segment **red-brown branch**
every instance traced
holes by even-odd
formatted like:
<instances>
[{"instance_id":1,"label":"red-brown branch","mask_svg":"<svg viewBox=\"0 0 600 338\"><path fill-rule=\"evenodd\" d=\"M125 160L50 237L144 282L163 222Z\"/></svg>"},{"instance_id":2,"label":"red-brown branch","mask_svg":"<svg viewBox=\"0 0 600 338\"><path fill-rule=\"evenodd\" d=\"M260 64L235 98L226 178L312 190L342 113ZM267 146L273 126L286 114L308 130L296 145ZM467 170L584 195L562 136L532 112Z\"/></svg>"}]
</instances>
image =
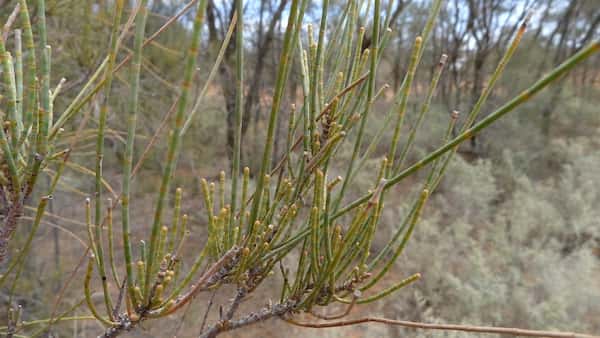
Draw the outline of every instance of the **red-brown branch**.
<instances>
[{"instance_id":1,"label":"red-brown branch","mask_svg":"<svg viewBox=\"0 0 600 338\"><path fill-rule=\"evenodd\" d=\"M391 325L402 326L407 328L448 331L460 331L474 333L495 334L521 336L534 337L563 338L600 338L600 336L568 332L544 331L502 327L494 327L448 324L436 324L389 319L385 318L371 317L366 317L362 318L330 322L316 323L308 323L298 322L289 318L284 318L285 321L297 326L313 328L326 328L348 326L366 323L381 323Z\"/></svg>"}]
</instances>

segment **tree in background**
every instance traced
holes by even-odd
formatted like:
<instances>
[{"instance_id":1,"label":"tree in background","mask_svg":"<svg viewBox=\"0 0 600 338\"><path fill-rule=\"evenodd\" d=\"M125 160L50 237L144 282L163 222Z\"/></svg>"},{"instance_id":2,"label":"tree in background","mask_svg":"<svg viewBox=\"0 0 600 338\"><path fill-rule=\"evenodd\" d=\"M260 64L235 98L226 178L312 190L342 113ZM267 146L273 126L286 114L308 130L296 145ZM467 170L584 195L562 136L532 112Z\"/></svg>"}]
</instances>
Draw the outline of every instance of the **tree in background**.
<instances>
[{"instance_id":1,"label":"tree in background","mask_svg":"<svg viewBox=\"0 0 600 338\"><path fill-rule=\"evenodd\" d=\"M394 279L390 287L381 286L411 237L430 196L437 190L458 146L521 105L599 51L598 40L587 45L522 92L484 115L483 108L525 33L528 18L513 29L513 38L506 38L499 60L460 124L457 111L444 121L445 129L424 156L413 155L421 124L428 114L448 57L438 54L433 71L424 76L418 73L443 2L432 2L419 36L411 42L406 72L387 111L384 126L371 137L369 127L385 88L376 81L392 31L386 29L404 10L377 0L363 4L359 0L315 8L317 24L303 29L309 1L283 1L275 8L262 1L260 11L271 8L272 35L283 30L267 117L264 146L252 181L249 168L240 169L246 109L252 88L246 88L244 65L246 28L243 2L238 0L220 16L216 4L206 0L187 3L173 16L153 15L164 23L153 31L146 0L129 6L122 0L98 4L88 1L82 9L67 2L38 1L36 16L31 19L27 1L21 0L10 16L4 32L11 32L17 16L25 34L25 54L21 47L19 30L2 40L2 71L5 94L2 116L2 247L5 254L30 202L34 216L16 250L1 257L7 262L0 284L8 292L7 325L2 328L9 337L24 331L35 336L46 333L57 321L93 319L104 326L103 336L112 337L184 311L198 295L211 292L233 297L213 321L199 325L200 336L209 337L275 317L297 326L323 328L374 322L417 328L564 337L573 334L491 327L428 324L369 316L345 320L353 309L385 298L422 277L418 273ZM45 215L61 222L69 219L47 213L47 207L67 167L82 181L91 177L92 184L67 188L88 196L83 208L83 226L86 238L59 226L84 246L83 255L61 289L47 319L32 321L22 320L36 309L13 301L13 294L32 289L22 273L33 274L27 261L40 258L34 240ZM200 181L205 210L190 247L189 216L181 212L187 200L182 189L175 188L178 159L186 160L184 138L202 107L211 81L220 69L226 69L220 83L223 88L231 181L222 171L215 182ZM83 68L93 69L60 106L63 80L54 88L47 32L49 27L71 24L47 14L62 8L89 19L82 28L85 44L96 36L88 16L93 15L110 32L106 52L81 48L83 57L73 58ZM409 205L389 237L376 244L385 210L383 201L396 202L395 189L404 182L413 187L401 199ZM131 188L145 188L141 179L134 180L151 152L159 153L159 189L150 194L152 211L148 213L144 196ZM277 273L277 301L244 310L241 304L269 281ZM151 137L139 138L137 118L152 120L151 102L170 101ZM493 20L476 24L473 17L466 27L477 46L488 46ZM300 78L302 98L288 108L284 104L293 68ZM167 31L188 45L183 62L179 52L156 38ZM68 290L84 261L88 261L82 289ZM206 22L213 52L198 55ZM50 176L49 188L35 187L38 174ZM343 306L340 314L321 313L320 307ZM69 316L84 302L91 315ZM172 3L152 2L156 11L168 11ZM156 85L171 88L172 93L154 96ZM277 136L284 116L288 125L286 137ZM215 63L198 63L199 58L212 53ZM471 13L489 10L470 1ZM166 77L157 71L156 64L169 67ZM384 133L388 124L394 130L390 141ZM268 39L258 40L256 48L267 47ZM492 200L482 197L482 213ZM66 311L57 311L63 301L70 303ZM149 46L167 54L161 57L151 51ZM220 47L213 35L224 34ZM179 26L170 27L180 16L184 18ZM40 197L31 197L33 190L42 190ZM276 156L278 141L284 156ZM212 311L211 299L203 317ZM478 57L486 61L489 49ZM30 23L36 22L35 40ZM235 48L227 41L235 35ZM135 151L141 140L144 151ZM197 71L207 65L208 74ZM200 78L203 86L192 86ZM144 217L131 216L138 210ZM93 288L103 290L96 297ZM284 29L275 28L280 21Z\"/></svg>"}]
</instances>

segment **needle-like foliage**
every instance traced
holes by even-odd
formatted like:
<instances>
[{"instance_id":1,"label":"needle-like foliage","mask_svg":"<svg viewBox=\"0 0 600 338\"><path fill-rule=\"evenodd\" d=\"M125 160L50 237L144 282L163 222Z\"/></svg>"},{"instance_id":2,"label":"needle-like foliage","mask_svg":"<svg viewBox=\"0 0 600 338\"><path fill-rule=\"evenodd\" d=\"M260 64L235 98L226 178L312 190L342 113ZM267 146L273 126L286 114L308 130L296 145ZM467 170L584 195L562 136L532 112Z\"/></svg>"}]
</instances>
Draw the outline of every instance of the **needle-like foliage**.
<instances>
[{"instance_id":1,"label":"needle-like foliage","mask_svg":"<svg viewBox=\"0 0 600 338\"><path fill-rule=\"evenodd\" d=\"M457 111L449 115L447 135L439 135L440 146L415 163L404 165L424 117L428 112L446 61L446 55L438 55L440 61L404 144L401 135L414 79L443 1L434 0L421 35L415 38L405 78L396 93L386 119L393 128L393 136L377 173L372 174L371 189L353 201L348 201L348 188L381 140L382 129L369 141L364 132L379 95L377 76L382 55L393 32L386 26L390 18L382 16L381 0L369 1L371 28L359 27L363 1L349 0L331 38L328 29L329 1L323 1L317 40L313 38L314 28L303 24L309 0L292 0L289 9L263 148L254 186L250 182L250 168L241 168L244 86L244 1L235 0L236 11L224 48L235 26L236 65L235 138L229 184L224 171L213 184L202 178L202 193L207 215L207 238L191 252L183 251L188 216L180 214L186 191L171 187L189 117L196 113L199 104L189 105L201 42L207 0L197 2L165 156L163 172L150 225L145 229L137 251L131 237L131 186L140 92L140 75L146 37L147 0L137 1L123 27L124 0L116 0L106 58L65 111L55 116L52 106L59 89L50 90L51 50L46 41L45 0L37 1L39 46L34 45L27 1L18 1L26 54L22 51L21 31L15 31L15 59L0 39L4 97L0 117L2 228L0 234L0 263L9 266L0 279L0 286L13 271L17 278L50 199L72 148L57 149L62 129L100 90L104 90L96 132L95 185L93 199L86 200L86 222L89 237L87 266L82 293L93 317L106 328L102 336L113 337L135 328L140 323L171 315L192 301L198 294L230 285L235 287L232 303L217 322L204 328L200 336L209 337L272 317L280 317L295 325L312 326L295 321L294 315L303 312L325 321L345 317L355 305L375 302L420 279L418 272L383 289L378 288L417 229L429 197L437 187L459 145L538 93L600 49L599 42L591 43L511 100L477 122L486 101L519 44L527 26L528 18L522 23L456 136ZM124 62L131 60L125 153L122 162L122 192L104 208L102 201L106 187L103 175L104 145L114 75L122 65L117 61L126 31L134 24L133 51ZM387 191L421 170L428 172L412 202L412 207L388 242L377 251L372 244L378 229ZM25 245L8 260L8 243L22 216L24 204L33 191L40 173L50 165L56 166L49 190L39 200L36 216ZM277 303L234 319L240 304L273 273L281 275L282 284ZM289 108L282 105L292 67L299 67L303 92L302 102ZM282 159L276 159L273 151L279 118L289 113L286 151ZM347 304L347 310L337 316L320 315L316 308L337 303ZM102 285L103 307L97 309L92 296L94 279ZM343 161L339 151L346 142L353 148L349 161ZM15 311L8 327L13 330L23 327ZM121 222L122 240L113 239L113 225ZM165 217L172 191L174 204L171 220ZM345 177L331 177L332 167L345 169ZM209 82L223 57L221 52L209 76ZM181 261L191 256L194 263L186 270ZM363 38L370 35L371 47L363 50ZM113 222L113 210L122 212L119 222ZM122 250L123 268L114 264ZM288 257L298 257L291 265Z\"/></svg>"}]
</instances>

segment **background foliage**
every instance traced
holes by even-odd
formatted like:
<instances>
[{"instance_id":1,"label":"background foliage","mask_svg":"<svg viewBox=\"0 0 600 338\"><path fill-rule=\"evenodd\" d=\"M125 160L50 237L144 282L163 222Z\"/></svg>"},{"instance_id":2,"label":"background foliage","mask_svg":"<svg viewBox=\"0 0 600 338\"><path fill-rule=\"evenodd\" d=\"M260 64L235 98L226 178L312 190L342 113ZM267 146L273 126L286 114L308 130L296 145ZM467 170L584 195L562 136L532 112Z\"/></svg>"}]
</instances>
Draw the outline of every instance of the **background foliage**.
<instances>
[{"instance_id":1,"label":"background foliage","mask_svg":"<svg viewBox=\"0 0 600 338\"><path fill-rule=\"evenodd\" d=\"M359 311L388 317L416 320L600 332L600 222L600 170L599 59L596 55L542 94L461 147L446 176L423 213L424 218L389 279L420 272L424 278L404 291ZM445 130L450 110L469 111L526 10L535 3L527 0L451 0L445 4L416 76L409 111L418 110L442 51L449 56L434 103L406 163L412 163L434 148ZM0 292L3 299L24 305L28 319L49 317L53 306L45 302L58 291L81 256L81 245L73 236L86 237L83 202L93 189L93 179L69 167L48 211L52 213L34 240L35 250L46 254L31 256L11 299L7 289ZM600 34L600 8L594 0L548 0L535 2L536 10L531 27L482 113L490 112ZM192 248L206 235L206 215L199 205L201 198L200 177L218 178L220 170L229 166L234 109L235 49L229 48L218 75L184 139L184 149L173 184L187 187L181 210L190 215L191 238L186 245ZM281 49L288 0L248 1L246 8L246 89L242 165L257 173L262 149L278 59ZM48 39L53 48L51 84L57 84L61 76L68 79L54 108L62 111L101 60L110 31L113 2L109 1L47 0ZM139 154L162 122L176 93L183 69L183 56L192 17L184 17L144 51L137 150ZM394 1L390 26L395 32L383 57L377 87L390 83L370 118L365 137L370 140L385 123L385 114L408 66L413 40L423 25L430 2L415 0ZM107 133L105 175L110 185L118 187L121 180L117 170L124 151L129 69L123 70L114 79ZM163 132L145 162L132 192L133 230L149 226L153 198L164 164L162 155L167 149L167 132ZM233 1L208 1L207 34L203 39L197 80L206 80L210 67L205 60L214 60L233 13ZM405 182L386 196L386 207L374 245L383 245L410 208L403 197L417 192L414 182ZM181 337L199 333L196 325L208 299L199 297L188 311L161 324L144 326L135 336L159 336L179 330ZM349 189L349 196L357 197L372 186L373 177L388 147L380 147ZM153 31L185 4L179 1L152 1L147 31ZM408 334L397 327L370 326L324 330L323 336ZM73 162L92 169L95 139L85 137L72 157ZM99 330L95 323L57 324L51 329L60 335L91 335ZM233 335L278 335L281 323L268 323ZM293 71L290 80L294 87L286 93L284 106L300 100L301 75ZM276 133L275 154L284 154L287 116L281 118ZM345 2L333 0L329 23L333 30ZM0 0L0 23L9 16L16 1ZM265 303L263 298L277 297L266 289L242 306ZM320 9L315 3L308 8L307 19L318 26ZM99 114L99 101L90 108L93 129ZM382 145L392 142L392 128L383 134ZM341 149L343 159L352 156L351 143ZM65 297L66 309L80 300L73 295ZM332 174L344 175L344 167L333 164ZM18 231L15 243L23 243L27 230ZM306 334L298 328L287 329L292 336ZM441 334L410 331L410 335L436 336ZM77 129L78 119L66 130ZM280 285L275 278L267 285ZM408 120L406 130L416 122ZM216 305L228 301L216 298ZM26 208L26 217L34 213Z\"/></svg>"}]
</instances>

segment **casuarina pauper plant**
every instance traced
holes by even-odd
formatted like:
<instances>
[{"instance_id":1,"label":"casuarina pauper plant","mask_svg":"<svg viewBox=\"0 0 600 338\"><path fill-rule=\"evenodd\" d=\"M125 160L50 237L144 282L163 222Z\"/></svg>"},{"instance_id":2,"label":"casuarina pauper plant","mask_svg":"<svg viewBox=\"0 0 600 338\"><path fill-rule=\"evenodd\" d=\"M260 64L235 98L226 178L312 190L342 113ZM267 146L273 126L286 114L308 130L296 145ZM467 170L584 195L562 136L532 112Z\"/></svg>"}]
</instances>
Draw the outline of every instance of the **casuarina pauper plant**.
<instances>
[{"instance_id":1,"label":"casuarina pauper plant","mask_svg":"<svg viewBox=\"0 0 600 338\"><path fill-rule=\"evenodd\" d=\"M434 0L421 34L415 38L406 73L386 116L386 125L369 141L364 131L383 89L378 87L377 76L383 52L393 35L380 0L369 1L371 29L360 26L364 1L348 0L337 27L328 32L329 0L322 1L319 28L304 24L309 0L292 0L289 6L264 143L259 167L252 174L249 168L241 168L244 95L244 2L235 0L235 12L225 40L200 94L195 98L193 91L208 0L191 1L181 12L152 35L147 35L148 0L138 0L124 21L126 0L115 0L107 56L63 112L54 112L53 105L63 82L53 89L50 83L51 50L46 37L45 0L37 0L37 44L34 39L27 1L20 0L14 13L13 43L0 39L3 85L0 174L2 228L0 234L0 263L6 267L0 279L0 287L15 287L28 255L37 254L30 247L71 153L91 116L82 108L97 98L101 103L94 132L95 146L94 190L84 204L88 236L87 263L82 295L94 319L104 326L103 337L116 337L147 321L158 321L177 312L204 292L231 292L229 306L221 310L219 321L202 325L200 337L209 337L275 317L297 326L328 327L374 322L418 328L536 336L571 337L576 334L491 327L427 324L372 317L346 319L353 308L388 297L422 277L417 272L382 289L381 284L405 248L417 226L430 194L437 188L459 145L510 112L600 50L599 41L592 42L505 104L481 117L485 103L523 37L530 16L521 24L461 126L457 110L448 115L448 126L436 149L414 163L407 163L417 134L435 96L447 57L442 54L409 129L405 125L414 80L443 1ZM154 214L148 217L139 242L132 242L132 183L144 155L136 156L135 147L140 101L140 78L144 47L173 22L191 8L195 10L177 98L174 104L160 187L155 195ZM201 104L233 34L235 34L236 84L235 134L229 182L223 170L216 182L201 180L207 237L192 250L186 245L188 216L180 211L187 191L174 187L174 174L182 149L182 140ZM115 74L129 62L128 94L127 125L120 195L107 201L104 173L106 131ZM420 186L410 209L381 249L373 246L388 191L409 177ZM10 336L43 334L52 323L63 320L88 320L88 316L70 317L70 311L31 323L20 319L23 309L10 307L8 324L0 330ZM272 274L282 280L276 302L240 315L239 306ZM377 146L387 149L368 191L352 199L348 189ZM29 203L37 204L36 214L24 245L9 254L9 243L17 227L23 224L23 207ZM302 101L287 107L283 104L292 68L298 68L302 79ZM289 119L283 157L277 159L273 152L277 123L285 113ZM81 122L67 147L61 137L67 124L80 115ZM42 172L51 172L49 189L37 197L33 194ZM337 303L346 306L339 314L325 315L319 309ZM134 30L130 54L119 60L130 29ZM93 297L95 280L101 289L102 305L98 307ZM393 130L390 144L380 144L386 126ZM353 149L348 159L340 155L345 144ZM114 223L120 223L121 239L113 234ZM420 183L414 177L419 172L426 173ZM370 40L370 48L363 48L367 35ZM343 176L331 174L341 168ZM14 47L14 58L7 48Z\"/></svg>"}]
</instances>

